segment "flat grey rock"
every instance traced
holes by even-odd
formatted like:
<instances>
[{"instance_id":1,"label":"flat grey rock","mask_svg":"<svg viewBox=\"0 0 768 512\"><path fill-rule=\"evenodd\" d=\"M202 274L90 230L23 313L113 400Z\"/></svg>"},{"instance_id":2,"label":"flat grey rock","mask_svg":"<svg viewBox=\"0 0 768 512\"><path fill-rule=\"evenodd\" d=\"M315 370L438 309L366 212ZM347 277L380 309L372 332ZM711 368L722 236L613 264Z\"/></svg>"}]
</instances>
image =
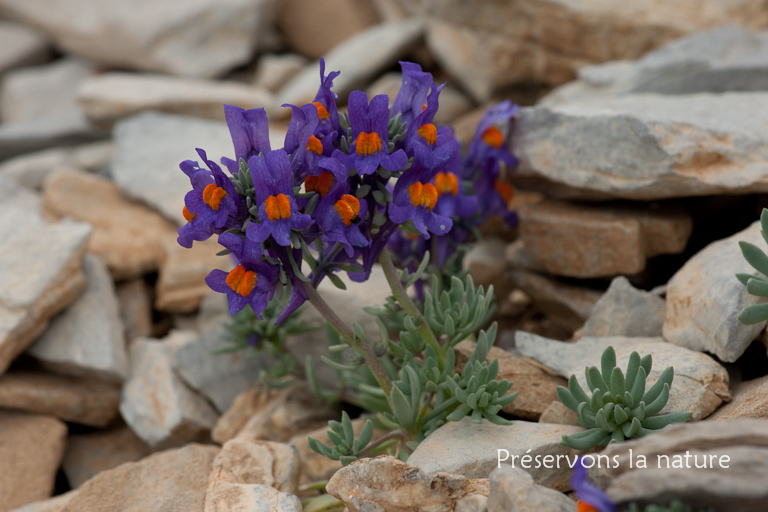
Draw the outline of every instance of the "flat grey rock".
<instances>
[{"instance_id":1,"label":"flat grey rock","mask_svg":"<svg viewBox=\"0 0 768 512\"><path fill-rule=\"evenodd\" d=\"M215 353L232 345L226 341L227 331L222 322L208 328L192 341L183 345L173 353L173 367L176 373L191 387L210 400L217 410L222 413L228 410L237 395L257 385L259 381L259 372L273 363L271 359L258 359L250 357L248 349L230 353Z\"/></svg>"},{"instance_id":2,"label":"flat grey rock","mask_svg":"<svg viewBox=\"0 0 768 512\"><path fill-rule=\"evenodd\" d=\"M584 430L577 426L548 424L517 420L508 426L493 425L486 420L479 424L473 423L468 417L458 422L450 422L441 427L424 440L409 457L408 464L415 466L427 473L443 472L459 474L471 478L486 478L499 466L514 463L514 467L523 468L533 477L537 484L563 491L570 489L569 479L570 471L565 459L567 455L572 462L577 452L571 448L560 444L563 435L570 435ZM523 455L533 456L532 463L526 463L529 467L521 466ZM543 458L548 455L554 456L548 462L551 468L543 467ZM507 450L509 457L505 462L499 462L506 454L501 450ZM534 460L538 456L541 463L537 469ZM560 459L559 470L554 461L559 455Z\"/></svg>"},{"instance_id":3,"label":"flat grey rock","mask_svg":"<svg viewBox=\"0 0 768 512\"><path fill-rule=\"evenodd\" d=\"M768 93L727 93L715 95L702 93L680 96L636 94L555 106L524 107L519 114L514 142L520 162L518 175L524 179L543 180L566 196L587 198L622 198L640 200L709 195L758 193L768 191L768 124L754 113L768 110Z\"/></svg>"},{"instance_id":4,"label":"flat grey rock","mask_svg":"<svg viewBox=\"0 0 768 512\"><path fill-rule=\"evenodd\" d=\"M49 42L42 34L24 25L3 20L0 24L0 73L14 68L42 63L49 58Z\"/></svg>"},{"instance_id":5,"label":"flat grey rock","mask_svg":"<svg viewBox=\"0 0 768 512\"><path fill-rule=\"evenodd\" d=\"M664 320L665 301L657 295L634 288L628 280L621 275L612 280L611 285L595 304L589 317L583 327L579 330L581 336L602 337L606 336L647 337L657 337L662 335L662 328Z\"/></svg>"},{"instance_id":6,"label":"flat grey rock","mask_svg":"<svg viewBox=\"0 0 768 512\"><path fill-rule=\"evenodd\" d=\"M186 76L217 76L249 60L256 49L259 33L270 25L273 19L275 3L270 0L255 1L245 0L199 0L192 2L177 2L173 0L138 0L129 5L117 0L98 1L78 0L31 0L22 2L3 0L0 5L5 15L36 27L54 40L64 50L113 67L157 71ZM87 12L87 17L72 15L79 12Z\"/></svg>"},{"instance_id":7,"label":"flat grey rock","mask_svg":"<svg viewBox=\"0 0 768 512\"><path fill-rule=\"evenodd\" d=\"M127 424L142 440L155 449L164 449L206 439L218 416L212 406L204 399L189 389L174 373L171 364L171 352L175 348L194 339L195 333L176 331L163 341L137 337L130 345L131 373L129 378L123 386L120 404L120 413Z\"/></svg>"},{"instance_id":8,"label":"flat grey rock","mask_svg":"<svg viewBox=\"0 0 768 512\"><path fill-rule=\"evenodd\" d=\"M193 160L206 167L194 149L201 148L205 150L209 159L218 163L223 155L234 159L234 150L227 125L221 122L161 113L145 112L116 123L113 133L117 148L110 170L115 181L127 195L145 202L181 226L186 223L182 213L185 194L192 189L189 179L178 167L183 160ZM283 146L285 131L270 130L270 139L273 150Z\"/></svg>"},{"instance_id":9,"label":"flat grey rock","mask_svg":"<svg viewBox=\"0 0 768 512\"><path fill-rule=\"evenodd\" d=\"M701 419L709 415L724 401L730 400L728 372L723 367L707 355L668 343L661 338L622 337L618 336L597 338L593 337L584 337L574 343L557 341L518 330L515 341L516 347L522 355L530 357L551 368L567 378L574 374L585 391L589 389L584 373L586 368L592 366L600 367L601 354L609 346L613 346L616 353L616 365L625 372L631 352L636 351L641 357L651 353L653 362L647 381L646 389L655 382L666 367L674 366L674 378L670 391L669 399L660 414L682 411L692 412L691 420Z\"/></svg>"},{"instance_id":10,"label":"flat grey rock","mask_svg":"<svg viewBox=\"0 0 768 512\"><path fill-rule=\"evenodd\" d=\"M745 287L734 277L736 273L758 274L742 256L738 241L746 241L765 249L765 243L760 234L760 224L758 220L747 229L722 240L712 243L687 261L668 282L663 337L671 343L692 350L709 352L726 362L736 361L765 326L765 322L752 325L742 325L738 320L738 315L744 307L758 303L759 298L748 294Z\"/></svg>"},{"instance_id":11,"label":"flat grey rock","mask_svg":"<svg viewBox=\"0 0 768 512\"><path fill-rule=\"evenodd\" d=\"M85 290L67 310L53 319L48 328L27 351L45 366L57 372L75 376L94 377L121 382L128 376L129 364L122 322L120 318L118 302L112 278L105 266L96 256L89 254L84 259L83 268L86 284Z\"/></svg>"},{"instance_id":12,"label":"flat grey rock","mask_svg":"<svg viewBox=\"0 0 768 512\"><path fill-rule=\"evenodd\" d=\"M554 512L575 512L577 506L575 502L563 494L535 483L532 477L523 469L504 466L493 471L490 476L490 491L488 497L488 512L539 512L543 511Z\"/></svg>"}]
</instances>

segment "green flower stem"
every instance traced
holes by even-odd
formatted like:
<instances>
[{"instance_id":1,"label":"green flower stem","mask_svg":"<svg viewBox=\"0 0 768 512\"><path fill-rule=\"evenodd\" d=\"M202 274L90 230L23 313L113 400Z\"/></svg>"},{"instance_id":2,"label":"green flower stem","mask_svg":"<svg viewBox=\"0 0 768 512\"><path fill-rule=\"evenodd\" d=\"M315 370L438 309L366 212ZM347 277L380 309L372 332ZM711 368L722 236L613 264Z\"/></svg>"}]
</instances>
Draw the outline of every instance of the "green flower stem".
<instances>
[{"instance_id":1,"label":"green flower stem","mask_svg":"<svg viewBox=\"0 0 768 512\"><path fill-rule=\"evenodd\" d=\"M442 372L444 368L444 352L438 341L421 312L409 296L397 274L397 272L387 247L385 247L380 254L379 261L389 284L394 296L407 314L418 319L419 323L418 331L426 343L432 347L438 356L439 368Z\"/></svg>"},{"instance_id":2,"label":"green flower stem","mask_svg":"<svg viewBox=\"0 0 768 512\"><path fill-rule=\"evenodd\" d=\"M394 410L390 397L392 387L392 383L386 370L379 359L370 347L362 340L356 343L354 332L330 307L311 284L304 282L303 285L310 302L329 324L337 330L345 341L357 351L373 374L379 385L384 391L391 410Z\"/></svg>"}]
</instances>

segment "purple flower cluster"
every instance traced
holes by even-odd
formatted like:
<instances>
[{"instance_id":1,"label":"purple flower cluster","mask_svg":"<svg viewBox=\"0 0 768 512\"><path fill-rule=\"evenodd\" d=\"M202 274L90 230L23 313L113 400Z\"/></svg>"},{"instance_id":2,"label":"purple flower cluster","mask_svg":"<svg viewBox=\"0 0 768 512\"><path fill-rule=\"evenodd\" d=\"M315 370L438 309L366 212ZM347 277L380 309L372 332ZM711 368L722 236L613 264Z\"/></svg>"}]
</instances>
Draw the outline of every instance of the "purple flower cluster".
<instances>
[{"instance_id":1,"label":"purple flower cluster","mask_svg":"<svg viewBox=\"0 0 768 512\"><path fill-rule=\"evenodd\" d=\"M451 232L456 242L468 238L469 229L495 212L512 219L506 208L512 189L499 180L502 161L511 166L516 162L507 149L506 138L517 108L506 101L490 110L482 121L466 156L462 158L460 145L450 128L434 126L441 88L417 64L403 63L403 84L390 110L388 96L379 95L369 99L362 91L353 91L348 98L348 114L339 114L332 86L338 71L325 75L324 63L321 59L321 85L313 102L302 106L285 105L293 110L283 149L270 148L267 116L264 109L247 110L225 105L225 115L235 149L235 159L221 158L230 176L198 149L205 168L190 160L179 165L193 186L185 199L184 215L188 223L178 230L178 242L185 248L216 234L220 244L234 256L237 266L229 273L214 269L205 280L212 289L227 294L231 315L250 305L258 315L277 292L290 290L290 298L280 317L285 318L307 299L306 286L316 287L324 277L345 270L353 280L364 281L386 244L405 247L398 231L423 242L434 235L443 242L447 257Z\"/></svg>"}]
</instances>

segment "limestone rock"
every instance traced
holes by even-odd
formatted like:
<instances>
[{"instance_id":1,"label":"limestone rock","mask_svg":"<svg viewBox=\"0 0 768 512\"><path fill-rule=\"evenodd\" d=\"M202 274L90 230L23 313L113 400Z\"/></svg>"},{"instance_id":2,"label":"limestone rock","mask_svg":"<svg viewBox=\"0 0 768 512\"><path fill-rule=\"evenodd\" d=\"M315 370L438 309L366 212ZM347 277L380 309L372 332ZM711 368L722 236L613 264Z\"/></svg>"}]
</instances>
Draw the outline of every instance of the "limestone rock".
<instances>
[{"instance_id":1,"label":"limestone rock","mask_svg":"<svg viewBox=\"0 0 768 512\"><path fill-rule=\"evenodd\" d=\"M729 23L736 23L750 27L763 27L768 25L768 15L761 0L717 0L703 7L697 2L678 3L661 5L653 0L644 0L633 3L631 7L597 0L582 1L574 0L541 3L537 2L469 3L458 0L399 0L400 7L410 16L426 16L471 29L480 34L492 34L507 39L509 47L514 43L521 48L518 61L504 59L490 60L495 53L487 47L480 47L475 59L499 68L499 73L518 73L528 80L558 84L572 79L577 69L587 64L613 60L638 58L649 50L688 33Z\"/></svg>"},{"instance_id":2,"label":"limestone rock","mask_svg":"<svg viewBox=\"0 0 768 512\"><path fill-rule=\"evenodd\" d=\"M65 424L51 417L4 411L0 411L0 493L0 510L8 511L22 505L50 497L53 491L57 470L64 452L67 429Z\"/></svg>"},{"instance_id":3,"label":"limestone rock","mask_svg":"<svg viewBox=\"0 0 768 512\"><path fill-rule=\"evenodd\" d=\"M83 484L78 493L68 504L63 512L107 512L119 510L125 512L144 512L151 510L160 512L185 511L203 511L205 496L205 491L213 459L219 451L219 447L202 445L193 443L177 449L168 450L151 455L138 462L128 462L108 471L103 471Z\"/></svg>"},{"instance_id":4,"label":"limestone rock","mask_svg":"<svg viewBox=\"0 0 768 512\"><path fill-rule=\"evenodd\" d=\"M504 256L505 247L505 243L501 240L497 238L484 238L473 245L464 258L464 268L468 270L475 284L487 288L493 284L498 293L500 287L503 291L504 277L504 273L507 268L507 263ZM501 295L505 295L502 290Z\"/></svg>"},{"instance_id":5,"label":"limestone rock","mask_svg":"<svg viewBox=\"0 0 768 512\"><path fill-rule=\"evenodd\" d=\"M442 472L428 472L387 455L372 458L364 459L352 463L338 471L328 483L326 488L328 492L344 502L350 512L405 512L414 510L414 504L418 504L420 509L441 512L454 511L457 501L471 494L488 494L488 483L485 479L471 480L464 476Z\"/></svg>"},{"instance_id":6,"label":"limestone rock","mask_svg":"<svg viewBox=\"0 0 768 512\"><path fill-rule=\"evenodd\" d=\"M513 403L505 407L502 411L526 419L536 421L551 401L557 399L556 386L567 386L566 380L534 360L518 356L497 347L491 347L486 359L489 363L498 359L499 369L497 380L506 379L514 383L507 394L517 392L518 396ZM463 369L475 348L475 343L466 339L455 346L456 362L455 371L460 373Z\"/></svg>"},{"instance_id":7,"label":"limestone rock","mask_svg":"<svg viewBox=\"0 0 768 512\"><path fill-rule=\"evenodd\" d=\"M103 174L114 152L114 145L110 142L95 142L78 146L53 148L15 157L0 163L0 177L12 179L25 187L37 190L42 190L45 179L53 172L60 169L82 169Z\"/></svg>"},{"instance_id":8,"label":"limestone rock","mask_svg":"<svg viewBox=\"0 0 768 512\"><path fill-rule=\"evenodd\" d=\"M30 347L26 352L38 360L46 367L58 373L117 381L122 381L128 376L129 366L122 325L119 314L118 303L112 279L105 266L96 256L86 255L83 265L86 287L82 294L66 311L54 318L48 328Z\"/></svg>"},{"instance_id":9,"label":"limestone rock","mask_svg":"<svg viewBox=\"0 0 768 512\"><path fill-rule=\"evenodd\" d=\"M143 0L128 7L119 1L89 1L84 4L77 0L62 1L38 0L19 3L12 0L2 0L0 7L7 15L40 29L52 38L65 51L81 55L113 67L127 67L150 71L158 71L187 76L217 76L249 60L253 53L259 32L270 25L274 15L274 2L266 0L259 1L233 0L220 1L200 0L179 4L171 0ZM87 20L70 14L86 8L89 15Z\"/></svg>"},{"instance_id":10,"label":"limestone rock","mask_svg":"<svg viewBox=\"0 0 768 512\"><path fill-rule=\"evenodd\" d=\"M751 30L732 24L693 34L673 41L635 61L619 61L581 68L578 72L579 80L561 87L543 99L543 103L549 104L631 93L687 94L704 92L749 91L768 91L768 32Z\"/></svg>"},{"instance_id":11,"label":"limestone rock","mask_svg":"<svg viewBox=\"0 0 768 512\"><path fill-rule=\"evenodd\" d=\"M642 502L662 500L681 499L697 508L705 506L741 511L760 511L767 498L768 480L764 468L768 467L768 419L737 419L724 421L672 425L653 435L607 447L603 453L612 458L617 455L617 467L603 468L590 473L599 486L608 487L608 495L617 502L624 503L635 500ZM646 460L648 468L637 468L641 454ZM630 448L634 464L629 467ZM708 468L702 469L704 459ZM730 467L722 467L721 463Z\"/></svg>"},{"instance_id":12,"label":"limestone rock","mask_svg":"<svg viewBox=\"0 0 768 512\"><path fill-rule=\"evenodd\" d=\"M651 210L632 207L612 207L580 205L553 201L526 205L519 209L520 223L520 238L523 242L526 253L535 266L555 275L586 278L638 273L644 269L648 257L664 254L676 254L684 250L692 230L692 219L687 212L673 208Z\"/></svg>"},{"instance_id":13,"label":"limestone rock","mask_svg":"<svg viewBox=\"0 0 768 512\"><path fill-rule=\"evenodd\" d=\"M95 380L57 376L53 374L16 371L12 371L0 377L0 407L53 416L65 421L96 427L104 427L117 417L120 391L116 385Z\"/></svg>"},{"instance_id":14,"label":"limestone rock","mask_svg":"<svg viewBox=\"0 0 768 512\"><path fill-rule=\"evenodd\" d=\"M518 270L508 272L511 282L526 294L537 308L547 315L550 320L557 325L569 331L574 331L589 317L600 296L599 292L591 289L561 282L537 273Z\"/></svg>"},{"instance_id":15,"label":"limestone rock","mask_svg":"<svg viewBox=\"0 0 768 512\"><path fill-rule=\"evenodd\" d=\"M121 320L124 326L124 331L125 339L129 342L138 337L147 337L151 336L152 328L152 307L149 288L143 279L137 279L123 282L116 285L116 293L119 303Z\"/></svg>"},{"instance_id":16,"label":"limestone rock","mask_svg":"<svg viewBox=\"0 0 768 512\"><path fill-rule=\"evenodd\" d=\"M665 301L658 296L644 291L635 289L625 277L619 276L612 280L611 284L604 294L595 304L591 315L579 332L581 336L602 337L606 336L647 337L661 337L664 318Z\"/></svg>"},{"instance_id":17,"label":"limestone rock","mask_svg":"<svg viewBox=\"0 0 768 512\"><path fill-rule=\"evenodd\" d=\"M259 384L259 372L269 366L271 362L270 358L258 359L250 357L247 351L242 351L222 354L216 352L230 346L226 339L227 331L224 325L219 324L202 331L200 335L174 352L173 356L173 366L175 371L190 387L209 399L216 409L223 413L229 409L237 395Z\"/></svg>"},{"instance_id":18,"label":"limestone rock","mask_svg":"<svg viewBox=\"0 0 768 512\"><path fill-rule=\"evenodd\" d=\"M768 129L750 114L768 107L768 93L737 93L711 94L704 93L678 96L635 94L563 105L523 108L518 115L513 143L519 160L518 177L544 180L550 193L585 198L621 198L641 200L710 195L758 193L768 190L768 169L764 164L768 150Z\"/></svg>"},{"instance_id":19,"label":"limestone rock","mask_svg":"<svg viewBox=\"0 0 768 512\"><path fill-rule=\"evenodd\" d=\"M133 341L130 346L131 372L129 379L124 383L120 405L120 411L125 421L141 439L155 449L160 449L206 439L217 418L216 412L204 399L188 389L172 370L171 353L174 347L189 342L194 337L194 333L177 331L164 341L139 338Z\"/></svg>"},{"instance_id":20,"label":"limestone rock","mask_svg":"<svg viewBox=\"0 0 768 512\"><path fill-rule=\"evenodd\" d=\"M569 409L557 399L549 404L539 418L539 422L544 423L548 423L568 425L579 425L576 421L578 417L577 413Z\"/></svg>"},{"instance_id":21,"label":"limestone rock","mask_svg":"<svg viewBox=\"0 0 768 512\"><path fill-rule=\"evenodd\" d=\"M710 352L725 362L735 362L766 324L743 325L736 319L743 308L758 302L759 298L747 294L745 287L734 277L736 273L757 274L743 257L738 242L745 241L763 247L764 243L760 234L760 224L757 220L749 228L725 239L712 243L687 261L668 283L666 308L663 330L664 338L671 343L693 350Z\"/></svg>"},{"instance_id":22,"label":"limestone rock","mask_svg":"<svg viewBox=\"0 0 768 512\"><path fill-rule=\"evenodd\" d=\"M131 197L144 201L180 226L186 223L182 213L186 193L192 189L189 179L179 168L180 162L190 159L205 167L194 148L204 148L209 159L218 163L222 156L234 157L234 151L228 128L224 123L162 113L145 112L118 122L113 131L117 148L115 157L112 162L111 173L116 183ZM272 127L270 131L271 146L275 149L283 146L285 129Z\"/></svg>"},{"instance_id":23,"label":"limestone rock","mask_svg":"<svg viewBox=\"0 0 768 512\"><path fill-rule=\"evenodd\" d=\"M296 493L299 487L299 476L301 468L301 463L296 448L288 444L265 441L249 441L242 439L233 439L224 444L221 451L214 460L211 474L208 478L210 482L222 481L237 484L259 484L273 487L281 492Z\"/></svg>"},{"instance_id":24,"label":"limestone rock","mask_svg":"<svg viewBox=\"0 0 768 512\"><path fill-rule=\"evenodd\" d=\"M273 100L270 93L264 89L235 82L231 82L183 78L158 75L119 73L107 73L86 79L78 91L78 99L84 113L89 120L100 127L110 127L118 120L149 110L213 119L224 121L224 113L223 104L236 105L245 109L258 108L270 108Z\"/></svg>"},{"instance_id":25,"label":"limestone rock","mask_svg":"<svg viewBox=\"0 0 768 512\"><path fill-rule=\"evenodd\" d=\"M576 503L561 493L536 484L531 476L524 469L502 466L492 472L489 478L490 482L490 491L488 497L488 512L537 512L545 510L549 512L574 512L576 508Z\"/></svg>"},{"instance_id":26,"label":"limestone rock","mask_svg":"<svg viewBox=\"0 0 768 512\"><path fill-rule=\"evenodd\" d=\"M62 463L62 467L72 488L76 488L99 473L116 467L125 462L133 462L150 454L152 450L127 427L121 427L113 430L100 431L84 434L70 435L67 441L67 446Z\"/></svg>"},{"instance_id":27,"label":"limestone rock","mask_svg":"<svg viewBox=\"0 0 768 512\"><path fill-rule=\"evenodd\" d=\"M272 92L276 92L289 80L301 71L308 63L306 58L297 54L284 54L280 55L268 54L259 56L253 82L256 87L262 88Z\"/></svg>"},{"instance_id":28,"label":"limestone rock","mask_svg":"<svg viewBox=\"0 0 768 512\"><path fill-rule=\"evenodd\" d=\"M166 243L165 248L165 258L161 266L159 278L156 287L156 301L155 306L159 311L187 313L196 311L204 295L213 293L206 283L205 278L212 270L217 269L228 271L235 267L230 257L216 256L223 249L214 237L206 241L194 243L193 247L189 249L182 247L174 240Z\"/></svg>"},{"instance_id":29,"label":"limestone rock","mask_svg":"<svg viewBox=\"0 0 768 512\"><path fill-rule=\"evenodd\" d=\"M299 383L279 391L276 397L250 417L236 434L236 438L253 441L262 440L281 442L287 442L299 433L311 431L326 425L329 420L338 419L339 413L325 401L320 400L310 392L304 384Z\"/></svg>"},{"instance_id":30,"label":"limestone rock","mask_svg":"<svg viewBox=\"0 0 768 512\"><path fill-rule=\"evenodd\" d=\"M216 443L223 444L235 437L251 417L270 404L279 396L284 397L285 393L257 386L249 390L240 393L234 400L230 407L218 420L211 433L211 437Z\"/></svg>"},{"instance_id":31,"label":"limestone rock","mask_svg":"<svg viewBox=\"0 0 768 512\"><path fill-rule=\"evenodd\" d=\"M0 73L19 67L39 64L47 60L49 56L48 41L42 34L22 24L3 21L0 25Z\"/></svg>"},{"instance_id":32,"label":"limestone rock","mask_svg":"<svg viewBox=\"0 0 768 512\"><path fill-rule=\"evenodd\" d=\"M33 502L14 509L10 512L62 512L66 506L75 496L79 491L75 489L63 494L44 500Z\"/></svg>"},{"instance_id":33,"label":"limestone rock","mask_svg":"<svg viewBox=\"0 0 768 512\"><path fill-rule=\"evenodd\" d=\"M708 419L711 420L730 420L740 418L768 418L768 375L755 379L741 382L732 388L733 400L729 403L722 406L713 413Z\"/></svg>"},{"instance_id":34,"label":"limestone rock","mask_svg":"<svg viewBox=\"0 0 768 512\"><path fill-rule=\"evenodd\" d=\"M376 25L352 37L325 54L326 73L339 70L343 72L334 81L334 92L342 98L346 97L352 90L366 86L369 81L381 71L394 64L414 47L423 34L423 21L417 19ZM320 87L319 62L307 67L284 86L277 95L277 104L281 105L285 103L300 105L312 100Z\"/></svg>"},{"instance_id":35,"label":"limestone rock","mask_svg":"<svg viewBox=\"0 0 768 512\"><path fill-rule=\"evenodd\" d=\"M584 373L586 367L599 366L602 353L609 346L613 346L616 353L616 366L625 371L631 352L636 351L642 356L651 353L653 360L652 369L648 378L646 388L654 383L666 367L674 366L674 378L667 403L659 414L681 411L692 412L691 421L701 419L709 415L724 401L730 401L728 372L710 357L666 342L660 338L621 337L617 336L600 338L584 337L575 343L569 343L551 340L532 334L518 331L516 337L516 348L524 355L532 358L551 368L566 378L574 374L583 388L588 389Z\"/></svg>"},{"instance_id":36,"label":"limestone rock","mask_svg":"<svg viewBox=\"0 0 768 512\"><path fill-rule=\"evenodd\" d=\"M272 487L260 484L239 484L222 481L214 481L207 489L204 512L303 512L301 500L295 495L279 491Z\"/></svg>"},{"instance_id":37,"label":"limestone rock","mask_svg":"<svg viewBox=\"0 0 768 512\"><path fill-rule=\"evenodd\" d=\"M85 283L81 269L87 241L91 233L91 227L81 223L63 222L56 225L45 225L40 214L39 199L30 192L24 192L11 181L0 181L0 194L7 199L0 204L0 280L3 284L0 294L0 375L6 369L13 359L23 351L46 326L50 318L71 303L84 288Z\"/></svg>"},{"instance_id":38,"label":"limestone rock","mask_svg":"<svg viewBox=\"0 0 768 512\"><path fill-rule=\"evenodd\" d=\"M285 0L280 5L278 25L288 45L299 54L311 59L318 59L347 39L369 28L377 23L376 13L370 3L353 0L327 0L321 4L308 0ZM337 29L344 26L344 30Z\"/></svg>"},{"instance_id":39,"label":"limestone rock","mask_svg":"<svg viewBox=\"0 0 768 512\"><path fill-rule=\"evenodd\" d=\"M408 463L428 473L441 472L460 474L470 478L487 478L501 463L524 468L538 484L562 491L570 489L568 466L565 462L565 457L573 458L578 452L560 443L563 435L569 435L584 430L580 427L536 423L519 420L508 426L495 425L485 420L478 424L472 423L468 417L458 422L450 422L441 427L424 440L410 456ZM532 462L521 465L524 454L533 457ZM543 463L538 469L534 466L537 455ZM544 459L554 468L543 468ZM555 464L559 456L561 462L559 470ZM509 455L506 461L499 461L507 456L505 449Z\"/></svg>"}]
</instances>

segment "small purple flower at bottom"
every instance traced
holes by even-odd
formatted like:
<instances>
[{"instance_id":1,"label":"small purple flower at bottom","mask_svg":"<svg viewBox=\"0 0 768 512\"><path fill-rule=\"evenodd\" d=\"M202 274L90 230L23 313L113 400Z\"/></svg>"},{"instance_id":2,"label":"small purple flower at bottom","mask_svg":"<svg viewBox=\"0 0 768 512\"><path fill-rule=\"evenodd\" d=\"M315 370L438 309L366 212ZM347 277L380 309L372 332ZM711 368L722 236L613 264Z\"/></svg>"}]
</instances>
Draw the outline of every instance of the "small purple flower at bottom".
<instances>
[{"instance_id":1,"label":"small purple flower at bottom","mask_svg":"<svg viewBox=\"0 0 768 512\"><path fill-rule=\"evenodd\" d=\"M570 480L572 487L579 499L578 504L578 512L617 512L617 507L603 491L588 481L588 469L583 463L583 457L577 457L577 461L575 465L574 473Z\"/></svg>"},{"instance_id":2,"label":"small purple flower at bottom","mask_svg":"<svg viewBox=\"0 0 768 512\"><path fill-rule=\"evenodd\" d=\"M241 263L228 273L218 269L211 271L206 278L206 282L211 289L220 293L226 293L229 306L229 315L235 315L249 304L260 320L261 313L266 307L269 300L273 293L276 279L276 275L271 266L261 263L249 263L245 265Z\"/></svg>"}]
</instances>

